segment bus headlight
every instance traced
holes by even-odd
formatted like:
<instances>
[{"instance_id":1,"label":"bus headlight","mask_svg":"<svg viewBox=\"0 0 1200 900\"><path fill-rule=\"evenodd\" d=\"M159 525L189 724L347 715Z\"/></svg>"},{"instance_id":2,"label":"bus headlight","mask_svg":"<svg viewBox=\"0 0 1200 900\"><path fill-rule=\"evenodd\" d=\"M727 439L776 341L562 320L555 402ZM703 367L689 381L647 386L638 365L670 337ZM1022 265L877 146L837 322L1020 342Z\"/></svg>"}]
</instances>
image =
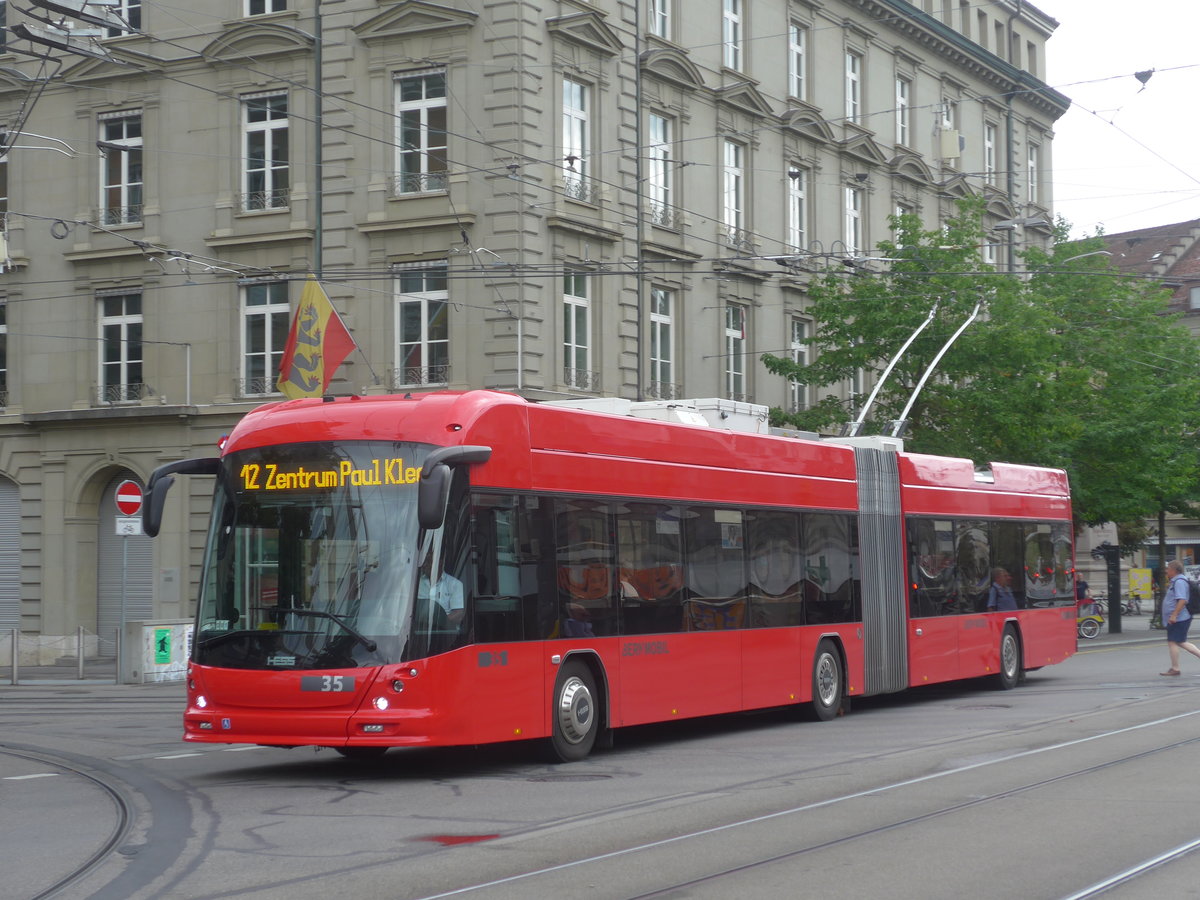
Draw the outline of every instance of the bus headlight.
<instances>
[{"instance_id":1,"label":"bus headlight","mask_svg":"<svg viewBox=\"0 0 1200 900\"><path fill-rule=\"evenodd\" d=\"M373 704L375 708L381 711L386 710L390 704L386 697L378 697L374 699Z\"/></svg>"}]
</instances>

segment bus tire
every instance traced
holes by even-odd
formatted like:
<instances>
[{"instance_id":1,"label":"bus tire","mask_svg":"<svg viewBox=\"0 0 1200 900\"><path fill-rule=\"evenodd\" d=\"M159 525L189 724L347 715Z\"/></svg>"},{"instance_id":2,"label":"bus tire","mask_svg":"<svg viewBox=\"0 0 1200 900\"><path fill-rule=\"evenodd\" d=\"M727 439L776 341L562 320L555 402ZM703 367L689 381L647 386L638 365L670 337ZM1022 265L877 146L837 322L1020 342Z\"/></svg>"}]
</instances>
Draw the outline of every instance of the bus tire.
<instances>
[{"instance_id":1,"label":"bus tire","mask_svg":"<svg viewBox=\"0 0 1200 900\"><path fill-rule=\"evenodd\" d=\"M841 658L833 642L823 639L818 645L814 659L812 678L812 708L815 718L820 721L828 721L836 717L841 711L843 695L843 678Z\"/></svg>"},{"instance_id":2,"label":"bus tire","mask_svg":"<svg viewBox=\"0 0 1200 900\"><path fill-rule=\"evenodd\" d=\"M555 684L551 714L551 735L548 741L550 759L554 762L572 762L582 760L590 754L600 729L600 711L597 699L595 680L588 666L580 661L569 661L563 665Z\"/></svg>"},{"instance_id":3,"label":"bus tire","mask_svg":"<svg viewBox=\"0 0 1200 900\"><path fill-rule=\"evenodd\" d=\"M1001 690L1011 690L1018 686L1021 675L1021 648L1015 629L1010 625L1006 625L1002 633L999 649L999 670L995 678L995 686Z\"/></svg>"}]
</instances>

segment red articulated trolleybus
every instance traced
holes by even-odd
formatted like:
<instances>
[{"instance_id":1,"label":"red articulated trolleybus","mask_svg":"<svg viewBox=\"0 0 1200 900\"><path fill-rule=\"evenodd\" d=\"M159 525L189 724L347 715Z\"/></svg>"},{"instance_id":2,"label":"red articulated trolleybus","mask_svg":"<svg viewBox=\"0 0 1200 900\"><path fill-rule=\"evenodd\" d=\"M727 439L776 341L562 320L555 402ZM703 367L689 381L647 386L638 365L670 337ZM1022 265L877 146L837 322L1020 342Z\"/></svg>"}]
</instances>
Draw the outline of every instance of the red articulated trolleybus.
<instances>
[{"instance_id":1,"label":"red articulated trolleybus","mask_svg":"<svg viewBox=\"0 0 1200 900\"><path fill-rule=\"evenodd\" d=\"M331 747L347 756L373 756L393 747L449 746L540 738L560 761L581 759L618 727L792 704L828 720L846 709L851 698L985 675L1012 689L1026 671L1062 661L1075 652L1072 529L1068 480L1062 471L908 454L892 438L809 440L709 426L704 407L719 424L729 401L607 402L617 413L533 403L503 392L473 391L291 401L265 406L245 416L225 442L220 457L164 464L149 479L145 530L157 534L168 488L176 474L209 474L217 479L186 686L185 741ZM1017 610L986 610L996 568L1009 571Z\"/></svg>"}]
</instances>

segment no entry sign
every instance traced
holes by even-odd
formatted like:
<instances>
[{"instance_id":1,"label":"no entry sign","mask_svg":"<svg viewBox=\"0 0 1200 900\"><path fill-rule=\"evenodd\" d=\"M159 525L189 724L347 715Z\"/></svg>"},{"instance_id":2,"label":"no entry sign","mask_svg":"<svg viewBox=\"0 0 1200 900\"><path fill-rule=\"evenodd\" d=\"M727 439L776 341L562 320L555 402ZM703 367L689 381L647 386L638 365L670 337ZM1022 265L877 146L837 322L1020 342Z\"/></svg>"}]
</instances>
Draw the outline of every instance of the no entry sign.
<instances>
[{"instance_id":1,"label":"no entry sign","mask_svg":"<svg viewBox=\"0 0 1200 900\"><path fill-rule=\"evenodd\" d=\"M139 514L143 503L143 496L141 487L135 482L131 480L125 480L118 485L115 497L115 501L118 511L124 516L134 516Z\"/></svg>"}]
</instances>

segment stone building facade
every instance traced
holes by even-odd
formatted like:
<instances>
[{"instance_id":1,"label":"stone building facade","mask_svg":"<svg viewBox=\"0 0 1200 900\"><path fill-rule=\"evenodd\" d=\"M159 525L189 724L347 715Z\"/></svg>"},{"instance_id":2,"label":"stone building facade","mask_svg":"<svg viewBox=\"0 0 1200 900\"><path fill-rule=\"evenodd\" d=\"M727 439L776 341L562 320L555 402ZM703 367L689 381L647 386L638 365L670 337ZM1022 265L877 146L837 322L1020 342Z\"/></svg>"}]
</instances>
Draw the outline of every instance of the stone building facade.
<instances>
[{"instance_id":1,"label":"stone building facade","mask_svg":"<svg viewBox=\"0 0 1200 900\"><path fill-rule=\"evenodd\" d=\"M826 264L869 254L896 212L916 212L931 229L965 196L982 196L994 231L984 256L1002 268L1024 242L1049 240L1052 127L1068 100L1043 82L1047 40L1057 23L1026 2L957 3L950 0L444 0L217 0L171 10L119 0L135 31L69 32L70 52L9 35L0 66L0 107L8 124L3 269L0 282L0 631L66 635L81 626L104 639L119 620L190 616L211 484L177 486L160 540L114 534L114 488L168 461L216 452L219 439L252 406L278 398L273 381L303 277L315 271L359 346L333 381L332 393L497 387L537 399L606 395L632 398L725 397L794 409L814 399L757 363L764 351L805 359L807 278ZM850 412L859 385L844 386Z\"/></svg>"}]
</instances>

